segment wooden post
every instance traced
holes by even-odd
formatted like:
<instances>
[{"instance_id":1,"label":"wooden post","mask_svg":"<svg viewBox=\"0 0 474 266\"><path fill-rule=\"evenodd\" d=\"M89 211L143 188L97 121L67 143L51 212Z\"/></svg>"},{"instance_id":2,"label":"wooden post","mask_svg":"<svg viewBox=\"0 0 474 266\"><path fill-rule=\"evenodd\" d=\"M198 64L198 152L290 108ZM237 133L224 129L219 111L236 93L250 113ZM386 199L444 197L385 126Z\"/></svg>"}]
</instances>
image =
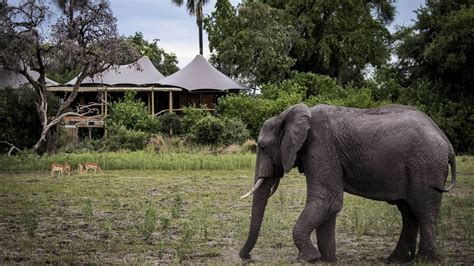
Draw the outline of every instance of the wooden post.
<instances>
[{"instance_id":1,"label":"wooden post","mask_svg":"<svg viewBox=\"0 0 474 266\"><path fill-rule=\"evenodd\" d=\"M102 125L104 129L104 138L108 137L107 136L107 131L105 126L104 119L107 115L107 111L108 99L107 100L108 96L108 94L106 90L105 93L105 102L104 109L105 117L103 114L103 121Z\"/></svg>"},{"instance_id":2,"label":"wooden post","mask_svg":"<svg viewBox=\"0 0 474 266\"><path fill-rule=\"evenodd\" d=\"M151 112L151 96L149 92L147 95L147 102L148 100L147 108L148 112L152 113Z\"/></svg>"},{"instance_id":3,"label":"wooden post","mask_svg":"<svg viewBox=\"0 0 474 266\"><path fill-rule=\"evenodd\" d=\"M155 108L154 104L155 106L154 101L154 91L152 86L151 97L151 104L152 116L156 115L155 114L155 110L154 106Z\"/></svg>"},{"instance_id":4,"label":"wooden post","mask_svg":"<svg viewBox=\"0 0 474 266\"><path fill-rule=\"evenodd\" d=\"M107 108L108 100L107 97L108 99L108 94L106 90L105 93L105 116L107 116Z\"/></svg>"},{"instance_id":5,"label":"wooden post","mask_svg":"<svg viewBox=\"0 0 474 266\"><path fill-rule=\"evenodd\" d=\"M173 112L173 99L172 92L170 89L169 94L169 112Z\"/></svg>"},{"instance_id":6,"label":"wooden post","mask_svg":"<svg viewBox=\"0 0 474 266\"><path fill-rule=\"evenodd\" d=\"M104 103L105 102L101 101L101 114L103 117L104 113ZM105 93L104 92L103 90L102 93L101 91L102 97L103 97Z\"/></svg>"}]
</instances>

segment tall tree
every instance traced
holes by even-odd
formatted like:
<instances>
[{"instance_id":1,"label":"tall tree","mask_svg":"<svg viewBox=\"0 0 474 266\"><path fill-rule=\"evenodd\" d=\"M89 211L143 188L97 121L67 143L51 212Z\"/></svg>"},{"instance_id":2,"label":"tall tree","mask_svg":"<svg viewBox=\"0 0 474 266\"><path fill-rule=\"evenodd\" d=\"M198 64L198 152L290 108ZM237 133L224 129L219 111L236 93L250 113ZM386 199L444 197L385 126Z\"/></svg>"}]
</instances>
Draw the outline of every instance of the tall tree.
<instances>
[{"instance_id":1,"label":"tall tree","mask_svg":"<svg viewBox=\"0 0 474 266\"><path fill-rule=\"evenodd\" d=\"M199 44L200 54L203 55L203 6L207 4L210 0L187 0L186 3L186 7L190 15L195 15L196 17L196 21L198 26L199 34ZM182 0L171 0L172 2L178 6L182 6L185 2Z\"/></svg>"},{"instance_id":2,"label":"tall tree","mask_svg":"<svg viewBox=\"0 0 474 266\"><path fill-rule=\"evenodd\" d=\"M409 103L417 105L430 115L440 126L449 137L457 152L468 153L474 152L474 39L474 4L472 0L442 0L434 1L428 0L425 7L416 10L417 18L413 26L401 29L397 34L397 43L396 50L398 61L389 73L407 90L410 96Z\"/></svg>"},{"instance_id":3,"label":"tall tree","mask_svg":"<svg viewBox=\"0 0 474 266\"><path fill-rule=\"evenodd\" d=\"M71 106L78 93L80 83L87 77L103 71L115 65L132 62L137 56L135 50L122 38L118 34L116 28L116 21L106 0L87 1L85 5L75 6L72 17L68 9L55 21L50 21L51 15L49 7L41 1L27 0L17 5L11 6L4 2L0 6L0 66L6 69L23 75L29 82L38 96L36 104L41 124L41 135L33 148L40 154L46 152L51 153L55 151L57 139L57 126L64 116L75 112L71 112ZM49 108L47 98L47 90L45 78L46 72L60 68L67 64L80 73L70 93L68 93L53 115L49 115ZM30 69L36 71L40 74L38 80L31 76ZM43 30L47 27L51 27L50 30Z\"/></svg>"},{"instance_id":4,"label":"tall tree","mask_svg":"<svg viewBox=\"0 0 474 266\"><path fill-rule=\"evenodd\" d=\"M275 83L280 82L289 76L291 68L296 62L289 55L296 33L294 27L288 23L286 15L282 11L258 2L247 2L237 10L232 6L228 0L217 0L215 10L205 21L205 28L208 33L211 56L211 62L222 71L228 75L254 88L270 82Z\"/></svg>"},{"instance_id":5,"label":"tall tree","mask_svg":"<svg viewBox=\"0 0 474 266\"><path fill-rule=\"evenodd\" d=\"M390 35L386 26L394 19L395 7L392 0L323 0L319 1L305 0L290 0L286 1L274 0L260 0L272 6L284 10L291 18L291 22L298 31L298 35L291 50L290 55L297 60L293 69L303 72L313 72L328 75L337 79L338 83L345 84L350 82L358 84L362 82L365 68L371 65L376 67L385 63L389 57L390 53L388 46L390 39Z\"/></svg>"},{"instance_id":6,"label":"tall tree","mask_svg":"<svg viewBox=\"0 0 474 266\"><path fill-rule=\"evenodd\" d=\"M453 100L457 100L473 96L474 78L474 3L470 0L442 0L438 1L427 1L426 6L417 10L417 20L413 26L402 29L398 34L399 44L396 48L398 59L398 68L404 75L408 86L415 84L423 80L433 83L432 89Z\"/></svg>"},{"instance_id":7,"label":"tall tree","mask_svg":"<svg viewBox=\"0 0 474 266\"><path fill-rule=\"evenodd\" d=\"M386 63L390 55L389 45L391 40L389 30L385 27L393 20L395 7L391 0L289 0L285 1L277 0L256 0L252 1L244 1L238 7L236 18L244 22L249 11L241 12L248 9L271 10L271 17L267 18L262 16L258 19L248 17L249 23L236 23L233 17L218 20L212 17L216 23L210 23L206 29L209 34L210 46L214 45L217 52L231 54L232 50L228 48L220 49L218 42L225 42L230 39L236 42L236 46L240 44L250 46L233 51L233 55L227 56L237 58L242 50L253 49L258 40L244 44L236 36L240 32L256 36L266 28L281 29L286 30L290 39L290 44L287 48L288 52L280 55L289 56L294 62L290 70L296 70L300 72L310 72L328 75L336 79L340 84L355 83L355 85L362 85L364 78L364 71L371 66L377 67ZM219 34L219 40L212 42L213 35ZM274 35L269 32L270 35L262 35L266 38ZM297 33L293 35L291 29ZM271 20L269 24L264 22ZM274 14L278 14L275 18Z\"/></svg>"}]
</instances>

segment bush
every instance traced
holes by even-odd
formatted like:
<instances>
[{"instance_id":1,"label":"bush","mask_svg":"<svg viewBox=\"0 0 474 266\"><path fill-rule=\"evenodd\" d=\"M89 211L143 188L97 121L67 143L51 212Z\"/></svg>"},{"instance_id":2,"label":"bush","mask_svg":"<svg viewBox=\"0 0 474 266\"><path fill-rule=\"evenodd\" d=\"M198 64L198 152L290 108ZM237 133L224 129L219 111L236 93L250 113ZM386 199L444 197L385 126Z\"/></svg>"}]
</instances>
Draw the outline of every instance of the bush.
<instances>
[{"instance_id":1,"label":"bush","mask_svg":"<svg viewBox=\"0 0 474 266\"><path fill-rule=\"evenodd\" d=\"M41 123L36 110L37 93L31 88L26 87L24 88L0 88L0 140L9 142L20 149L31 148L39 138L41 133ZM51 93L47 93L48 109L48 115L53 115L57 111L59 99ZM0 146L0 152L6 152L9 150L10 146L2 144Z\"/></svg>"},{"instance_id":2,"label":"bush","mask_svg":"<svg viewBox=\"0 0 474 266\"><path fill-rule=\"evenodd\" d=\"M257 143L252 139L247 139L242 145L243 152L244 151L254 153L256 153L257 147Z\"/></svg>"},{"instance_id":3,"label":"bush","mask_svg":"<svg viewBox=\"0 0 474 266\"><path fill-rule=\"evenodd\" d=\"M190 136L191 140L199 144L212 145L218 144L221 135L224 129L224 123L220 119L215 117L211 115L209 115L199 120L199 121L191 127L191 132Z\"/></svg>"},{"instance_id":4,"label":"bush","mask_svg":"<svg viewBox=\"0 0 474 266\"><path fill-rule=\"evenodd\" d=\"M172 136L175 135L181 135L183 130L182 129L181 121L177 114L172 112L168 112L158 117L159 122L159 126L158 131L163 134Z\"/></svg>"},{"instance_id":5,"label":"bush","mask_svg":"<svg viewBox=\"0 0 474 266\"><path fill-rule=\"evenodd\" d=\"M111 124L119 124L124 126L128 129L133 130L145 131L150 133L154 133L158 132L159 128L159 121L149 114L145 105L145 103L139 100L135 99L136 93L135 91L128 91L125 93L124 100L110 104L110 111L107 117L106 125Z\"/></svg>"},{"instance_id":6,"label":"bush","mask_svg":"<svg viewBox=\"0 0 474 266\"><path fill-rule=\"evenodd\" d=\"M186 147L184 142L181 138L173 137L173 138L162 136L164 135L152 135L149 140L148 143L148 147L156 153L168 153L172 152L177 153L185 151L186 152L191 152L191 149L188 147Z\"/></svg>"},{"instance_id":7,"label":"bush","mask_svg":"<svg viewBox=\"0 0 474 266\"><path fill-rule=\"evenodd\" d=\"M240 119L234 118L224 118L223 122L224 126L222 132L220 136L220 140L219 142L224 145L236 144L240 144L250 137L249 131L247 129L245 125Z\"/></svg>"},{"instance_id":8,"label":"bush","mask_svg":"<svg viewBox=\"0 0 474 266\"><path fill-rule=\"evenodd\" d=\"M192 126L195 124L201 119L209 115L209 112L203 109L190 107L186 107L183 111L183 115L181 120L184 133L189 133Z\"/></svg>"},{"instance_id":9,"label":"bush","mask_svg":"<svg viewBox=\"0 0 474 266\"><path fill-rule=\"evenodd\" d=\"M125 149L133 151L138 150L144 149L146 145L146 142L148 138L148 134L141 131L131 130L122 125L110 125L107 138L105 142L105 148L110 151L115 151Z\"/></svg>"}]
</instances>

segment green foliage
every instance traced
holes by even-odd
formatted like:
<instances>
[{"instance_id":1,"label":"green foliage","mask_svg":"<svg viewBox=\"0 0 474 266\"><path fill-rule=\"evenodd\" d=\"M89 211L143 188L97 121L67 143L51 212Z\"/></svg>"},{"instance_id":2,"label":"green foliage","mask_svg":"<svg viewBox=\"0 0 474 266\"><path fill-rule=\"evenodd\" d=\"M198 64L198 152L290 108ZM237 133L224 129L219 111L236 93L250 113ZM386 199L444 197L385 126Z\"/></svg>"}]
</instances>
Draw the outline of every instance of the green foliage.
<instances>
[{"instance_id":1,"label":"green foliage","mask_svg":"<svg viewBox=\"0 0 474 266\"><path fill-rule=\"evenodd\" d=\"M110 151L127 150L135 151L140 150L145 148L147 139L148 139L149 135L145 132L128 129L122 125L113 124L108 126L108 134L107 138L105 142L105 148Z\"/></svg>"},{"instance_id":2,"label":"green foliage","mask_svg":"<svg viewBox=\"0 0 474 266\"><path fill-rule=\"evenodd\" d=\"M245 1L235 9L226 1L217 1L215 11L205 20L205 28L209 35L209 44L212 52L211 61L221 70L235 78L241 78L253 86L271 82L278 83L289 76L290 70L319 73L338 79L340 84L354 83L358 86L363 86L363 73L368 65L382 66L390 56L388 45L391 36L386 26L392 21L395 13L395 6L391 0L373 1L361 1L357 0L343 1L324 0L320 1L302 1L298 0L278 1L259 1Z\"/></svg>"},{"instance_id":3,"label":"green foliage","mask_svg":"<svg viewBox=\"0 0 474 266\"><path fill-rule=\"evenodd\" d=\"M158 132L159 128L159 124L158 120L154 119L148 112L144 102L137 99L135 99L136 93L135 91L127 91L122 101L115 102L110 104L110 111L107 117L106 122L107 127L114 125L122 125L126 128L132 130L146 131L152 133Z\"/></svg>"},{"instance_id":4,"label":"green foliage","mask_svg":"<svg viewBox=\"0 0 474 266\"><path fill-rule=\"evenodd\" d=\"M235 144L241 144L250 137L249 131L247 129L244 123L240 119L234 118L224 118L223 121L224 126L219 138L220 138L220 144L226 145Z\"/></svg>"},{"instance_id":5,"label":"green foliage","mask_svg":"<svg viewBox=\"0 0 474 266\"><path fill-rule=\"evenodd\" d=\"M259 131L265 120L280 113L287 108L299 102L303 102L310 106L323 103L327 104L363 108L371 108L380 106L387 103L386 101L376 101L372 95L371 90L366 88L358 89L347 87L345 88L336 84L335 80L327 76L309 73L298 73L291 79L285 80L279 85L268 84L263 86L261 95L255 96L249 96L242 94L219 98L218 113L225 117L230 117L239 118L248 128L252 137L257 139Z\"/></svg>"},{"instance_id":6,"label":"green foliage","mask_svg":"<svg viewBox=\"0 0 474 266\"><path fill-rule=\"evenodd\" d=\"M195 124L201 119L205 117L210 113L202 108L186 107L183 109L183 113L181 121L184 132L189 132L192 126Z\"/></svg>"},{"instance_id":7,"label":"green foliage","mask_svg":"<svg viewBox=\"0 0 474 266\"><path fill-rule=\"evenodd\" d=\"M199 120L199 121L191 127L191 139L195 142L199 144L210 145L217 145L224 128L224 123L220 119L215 117L211 115L209 115Z\"/></svg>"},{"instance_id":8,"label":"green foliage","mask_svg":"<svg viewBox=\"0 0 474 266\"><path fill-rule=\"evenodd\" d=\"M426 6L417 10L417 20L413 26L399 31L397 35L400 42L396 50L400 65L396 66L407 84L416 87L418 83L429 80L432 84L431 90L455 101L465 97L473 97L472 88L474 84L474 8L472 1L460 0L444 0L440 1L428 1Z\"/></svg>"},{"instance_id":9,"label":"green foliage","mask_svg":"<svg viewBox=\"0 0 474 266\"><path fill-rule=\"evenodd\" d=\"M182 134L182 127L181 120L176 113L172 112L168 112L164 114L163 114L158 117L159 125L158 131L163 134L168 135L178 135Z\"/></svg>"},{"instance_id":10,"label":"green foliage","mask_svg":"<svg viewBox=\"0 0 474 266\"><path fill-rule=\"evenodd\" d=\"M168 76L178 71L179 70L177 56L173 53L168 53L163 49L158 47L157 42L149 42L144 39L143 33L139 32L136 32L135 35L129 37L128 40L131 44L135 46L138 51L143 55L148 56L153 64L164 76Z\"/></svg>"},{"instance_id":11,"label":"green foliage","mask_svg":"<svg viewBox=\"0 0 474 266\"><path fill-rule=\"evenodd\" d=\"M375 1L361 1L357 0L339 1L326 0L320 1L302 1L296 0L276 1L261 1L282 10L290 17L289 21L297 30L297 35L290 50L290 56L297 60L293 69L302 72L311 72L324 74L338 79L340 84L355 83L360 87L363 83L363 72L367 65L379 66L385 63L389 56L389 50L387 44L390 39L390 34L386 26L393 20L395 13L395 5L391 0Z\"/></svg>"},{"instance_id":12,"label":"green foliage","mask_svg":"<svg viewBox=\"0 0 474 266\"><path fill-rule=\"evenodd\" d=\"M43 171L48 172L52 163L69 163L73 168L77 169L78 163L89 162L95 162L101 166L102 170L122 170L126 169L155 170L227 170L246 169L255 167L255 155L250 153L226 154L217 156L208 149L203 148L194 150L174 151L158 154L145 150L132 152L124 150L117 152L85 153L64 154L64 153L48 156L44 156L40 157L32 152L23 152L16 156L12 156L0 155L0 159L1 171L9 172L28 171Z\"/></svg>"},{"instance_id":13,"label":"green foliage","mask_svg":"<svg viewBox=\"0 0 474 266\"><path fill-rule=\"evenodd\" d=\"M30 88L25 87L23 88L0 88L0 141L6 141L16 146L21 149L29 148L33 146L40 137L41 129L41 123L38 116L35 103L37 99L35 91ZM48 93L47 95L47 99L49 107L48 111L48 115L52 115L57 111L59 99L52 94ZM0 149L3 152L8 150L9 146L1 144Z\"/></svg>"},{"instance_id":14,"label":"green foliage","mask_svg":"<svg viewBox=\"0 0 474 266\"><path fill-rule=\"evenodd\" d=\"M281 11L265 4L253 1L247 1L240 5L237 12L227 1L217 1L215 11L205 19L205 28L208 33L210 49L212 53L210 61L222 71L231 77L240 79L254 87L270 82L279 82L290 75L290 69L296 61L288 55L292 44L292 39L295 35L295 29L287 21L285 14Z\"/></svg>"},{"instance_id":15,"label":"green foliage","mask_svg":"<svg viewBox=\"0 0 474 266\"><path fill-rule=\"evenodd\" d=\"M458 0L443 0L441 1L427 1L426 6L417 10L417 19L413 26L399 30L396 35L397 40L396 51L399 62L378 71L370 87L376 99L386 99L394 102L416 106L434 120L446 134L458 153L474 153L473 139L474 133L473 123L474 119L474 95L472 89L474 86L474 8L472 1Z\"/></svg>"}]
</instances>

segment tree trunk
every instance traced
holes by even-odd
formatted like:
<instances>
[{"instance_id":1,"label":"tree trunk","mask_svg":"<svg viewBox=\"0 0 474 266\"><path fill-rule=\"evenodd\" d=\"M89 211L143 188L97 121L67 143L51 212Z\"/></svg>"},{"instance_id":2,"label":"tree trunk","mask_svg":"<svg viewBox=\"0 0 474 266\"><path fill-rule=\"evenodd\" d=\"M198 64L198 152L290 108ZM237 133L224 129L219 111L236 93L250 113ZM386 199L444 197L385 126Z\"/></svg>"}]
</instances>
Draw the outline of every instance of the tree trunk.
<instances>
[{"instance_id":1,"label":"tree trunk","mask_svg":"<svg viewBox=\"0 0 474 266\"><path fill-rule=\"evenodd\" d=\"M42 155L46 153L49 155L53 154L56 152L58 136L58 125L53 125L47 133L46 136L46 140L41 142L35 150L39 155Z\"/></svg>"},{"instance_id":2,"label":"tree trunk","mask_svg":"<svg viewBox=\"0 0 474 266\"><path fill-rule=\"evenodd\" d=\"M199 36L199 44L200 54L203 55L203 24L202 19L198 19Z\"/></svg>"},{"instance_id":3,"label":"tree trunk","mask_svg":"<svg viewBox=\"0 0 474 266\"><path fill-rule=\"evenodd\" d=\"M253 195L252 210L251 217L251 221L249 230L248 237L244 245L241 249L239 253L240 258L244 260L250 259L250 253L253 248L257 242L265 210L270 194L270 189L274 183L275 179L271 178L267 178L261 186L257 189Z\"/></svg>"}]
</instances>

